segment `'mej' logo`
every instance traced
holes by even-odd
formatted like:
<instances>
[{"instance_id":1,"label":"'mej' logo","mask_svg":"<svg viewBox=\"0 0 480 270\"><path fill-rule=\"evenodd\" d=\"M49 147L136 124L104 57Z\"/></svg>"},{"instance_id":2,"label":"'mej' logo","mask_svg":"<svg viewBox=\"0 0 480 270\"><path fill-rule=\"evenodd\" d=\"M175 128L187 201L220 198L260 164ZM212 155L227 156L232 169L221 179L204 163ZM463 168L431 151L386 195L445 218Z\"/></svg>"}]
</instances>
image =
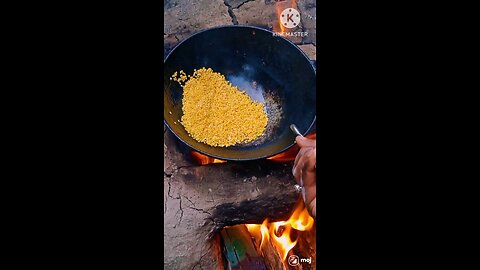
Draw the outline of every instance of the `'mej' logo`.
<instances>
[{"instance_id":1,"label":"'mej' logo","mask_svg":"<svg viewBox=\"0 0 480 270\"><path fill-rule=\"evenodd\" d=\"M304 263L308 263L311 264L311 257L307 258L302 258L301 257L300 262Z\"/></svg>"},{"instance_id":2,"label":"'mej' logo","mask_svg":"<svg viewBox=\"0 0 480 270\"><path fill-rule=\"evenodd\" d=\"M300 258L296 255L290 255L288 259L288 264L291 266L296 266L300 264L301 263L306 263L311 264L312 262L312 261L311 257L307 258Z\"/></svg>"}]
</instances>

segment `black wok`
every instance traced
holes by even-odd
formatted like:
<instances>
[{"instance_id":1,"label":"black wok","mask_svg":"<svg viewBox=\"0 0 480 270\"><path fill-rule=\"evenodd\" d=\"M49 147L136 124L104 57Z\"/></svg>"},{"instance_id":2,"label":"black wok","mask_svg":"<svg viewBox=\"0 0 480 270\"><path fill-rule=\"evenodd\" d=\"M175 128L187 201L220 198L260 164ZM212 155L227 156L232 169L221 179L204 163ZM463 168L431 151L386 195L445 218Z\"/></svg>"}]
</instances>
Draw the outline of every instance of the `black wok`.
<instances>
[{"instance_id":1,"label":"black wok","mask_svg":"<svg viewBox=\"0 0 480 270\"><path fill-rule=\"evenodd\" d=\"M303 135L307 134L314 124L316 119L316 76L315 69L306 55L295 45L283 37L274 36L272 32L260 28L248 26L225 26L206 30L194 34L177 45L169 54L164 61L164 120L167 127L182 141L195 150L209 156L225 160L251 160L269 157L282 152L294 145L295 134L289 129L289 124L295 124ZM188 74L192 74L194 70L202 67L211 68L215 71L225 75L230 82L241 90L246 91L252 98L265 103L269 120L269 124L264 135L255 141L247 144L224 147L213 147L197 141L190 137L179 121L182 115L182 88L170 78L174 72L182 70ZM282 117L278 117L278 109L282 110Z\"/></svg>"}]
</instances>

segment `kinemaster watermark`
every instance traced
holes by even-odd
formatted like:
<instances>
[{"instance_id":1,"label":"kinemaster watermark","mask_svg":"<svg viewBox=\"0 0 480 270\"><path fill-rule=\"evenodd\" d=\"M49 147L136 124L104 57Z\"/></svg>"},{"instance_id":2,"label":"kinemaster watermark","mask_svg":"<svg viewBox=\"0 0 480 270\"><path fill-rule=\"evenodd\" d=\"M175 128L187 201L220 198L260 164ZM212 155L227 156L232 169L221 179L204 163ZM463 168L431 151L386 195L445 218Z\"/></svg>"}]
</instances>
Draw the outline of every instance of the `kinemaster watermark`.
<instances>
[{"instance_id":1,"label":"kinemaster watermark","mask_svg":"<svg viewBox=\"0 0 480 270\"><path fill-rule=\"evenodd\" d=\"M308 36L308 32L298 31L283 31L283 27L290 29L294 29L298 27L300 25L301 19L300 12L297 10L293 8L285 8L281 13L279 17L282 30L281 32L274 32L273 35L276 36L280 36L287 37L291 36L298 37L296 36L303 37Z\"/></svg>"}]
</instances>

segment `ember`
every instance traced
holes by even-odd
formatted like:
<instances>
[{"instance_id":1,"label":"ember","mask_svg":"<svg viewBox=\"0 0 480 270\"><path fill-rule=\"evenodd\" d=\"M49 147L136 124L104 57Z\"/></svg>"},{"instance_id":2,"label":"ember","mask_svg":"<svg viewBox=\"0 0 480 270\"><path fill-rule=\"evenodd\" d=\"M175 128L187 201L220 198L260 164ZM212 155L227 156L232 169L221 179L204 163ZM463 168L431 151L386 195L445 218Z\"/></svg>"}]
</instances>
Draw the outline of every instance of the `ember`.
<instances>
[{"instance_id":1,"label":"ember","mask_svg":"<svg viewBox=\"0 0 480 270\"><path fill-rule=\"evenodd\" d=\"M202 165L206 165L214 163L223 163L227 162L227 161L210 157L202 154L196 151L192 150L191 153L191 154L193 158L198 164Z\"/></svg>"}]
</instances>

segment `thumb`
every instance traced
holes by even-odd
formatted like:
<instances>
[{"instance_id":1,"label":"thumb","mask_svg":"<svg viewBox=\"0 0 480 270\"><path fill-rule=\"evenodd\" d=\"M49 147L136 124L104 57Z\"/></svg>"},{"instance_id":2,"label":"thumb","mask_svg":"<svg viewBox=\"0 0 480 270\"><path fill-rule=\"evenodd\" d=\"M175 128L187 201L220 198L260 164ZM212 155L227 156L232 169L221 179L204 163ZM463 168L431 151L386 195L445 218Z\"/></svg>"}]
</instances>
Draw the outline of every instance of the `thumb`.
<instances>
[{"instance_id":1,"label":"thumb","mask_svg":"<svg viewBox=\"0 0 480 270\"><path fill-rule=\"evenodd\" d=\"M306 138L306 137L301 136L297 136L296 139L296 143L301 147L315 147L316 145L316 144L315 140Z\"/></svg>"}]
</instances>

